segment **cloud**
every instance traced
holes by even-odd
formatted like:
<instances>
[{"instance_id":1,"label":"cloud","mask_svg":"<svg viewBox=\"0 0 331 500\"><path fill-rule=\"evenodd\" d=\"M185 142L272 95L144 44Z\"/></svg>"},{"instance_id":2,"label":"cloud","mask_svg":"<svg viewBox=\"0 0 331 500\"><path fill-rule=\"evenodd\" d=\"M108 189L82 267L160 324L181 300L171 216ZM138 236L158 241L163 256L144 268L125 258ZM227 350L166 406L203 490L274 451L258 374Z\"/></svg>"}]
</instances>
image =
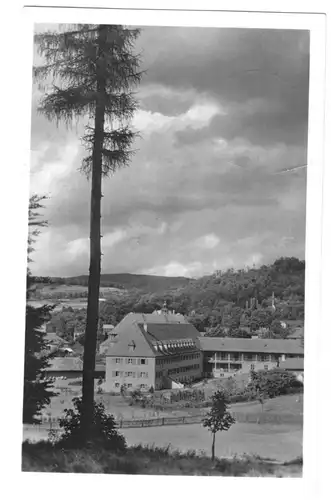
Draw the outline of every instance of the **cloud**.
<instances>
[{"instance_id":1,"label":"cloud","mask_svg":"<svg viewBox=\"0 0 331 500\"><path fill-rule=\"evenodd\" d=\"M116 230L113 232L107 233L107 234L103 236L102 243L104 248L108 249L114 246L118 243L124 240L126 236L126 232L123 230Z\"/></svg>"},{"instance_id":2,"label":"cloud","mask_svg":"<svg viewBox=\"0 0 331 500\"><path fill-rule=\"evenodd\" d=\"M284 168L306 163L308 98L309 34L301 31L180 28L144 28L139 43L144 53L144 65L148 70L137 95L142 108L136 113L133 124L141 133L134 146L137 151L130 166L103 180L102 217L102 272L149 272L155 274L192 276L205 274L218 268L268 263L282 254L304 257L306 172L302 170L281 176L274 175ZM85 153L79 138L84 132L82 123L69 130L46 121L35 109L40 94L37 90L33 101L31 191L51 194L44 214L50 224L37 241L32 270L38 274L71 275L88 273L90 182L78 171Z\"/></svg>"},{"instance_id":3,"label":"cloud","mask_svg":"<svg viewBox=\"0 0 331 500\"><path fill-rule=\"evenodd\" d=\"M201 271L202 266L201 262L194 262L186 264L185 265L178 262L170 262L163 266L148 269L144 271L146 274L159 275L170 277L179 276L189 277L193 276Z\"/></svg>"},{"instance_id":4,"label":"cloud","mask_svg":"<svg viewBox=\"0 0 331 500\"><path fill-rule=\"evenodd\" d=\"M206 126L212 118L221 113L224 113L216 103L206 101L196 103L182 114L171 116L164 115L158 112L154 112L143 110L138 111L135 116L133 122L134 127L146 136L146 134L169 130L178 131L184 130L188 127L197 132L198 130Z\"/></svg>"},{"instance_id":5,"label":"cloud","mask_svg":"<svg viewBox=\"0 0 331 500\"><path fill-rule=\"evenodd\" d=\"M216 247L219 243L221 239L214 234L209 234L199 238L196 242L196 245L201 248L206 249L212 249Z\"/></svg>"}]
</instances>

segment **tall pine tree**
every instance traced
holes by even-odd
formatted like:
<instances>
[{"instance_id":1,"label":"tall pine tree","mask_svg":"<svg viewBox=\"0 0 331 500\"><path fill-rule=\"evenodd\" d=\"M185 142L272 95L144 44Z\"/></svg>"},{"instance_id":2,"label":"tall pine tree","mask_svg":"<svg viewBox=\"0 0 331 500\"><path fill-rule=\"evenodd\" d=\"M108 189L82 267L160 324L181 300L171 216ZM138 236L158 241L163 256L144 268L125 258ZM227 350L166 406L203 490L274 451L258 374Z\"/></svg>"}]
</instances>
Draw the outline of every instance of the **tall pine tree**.
<instances>
[{"instance_id":1,"label":"tall pine tree","mask_svg":"<svg viewBox=\"0 0 331 500\"><path fill-rule=\"evenodd\" d=\"M115 25L75 25L67 27L61 32L47 32L36 35L35 40L45 63L34 69L34 76L39 82L44 81L51 77L53 84L52 89L41 101L39 109L49 119L59 121L64 120L67 125L80 118L88 118L83 141L88 154L83 161L82 169L91 179L90 246L90 256L87 316L84 349L81 426L82 434L87 442L92 433L94 394L94 377L99 305L99 296L101 265L101 219L102 177L114 173L118 168L128 165L133 153L131 148L136 135L129 125L138 104L131 89L140 82L141 74L139 70L140 58L134 52L134 44L140 30L130 29Z\"/></svg>"},{"instance_id":2,"label":"tall pine tree","mask_svg":"<svg viewBox=\"0 0 331 500\"><path fill-rule=\"evenodd\" d=\"M50 316L53 306L46 305L36 308L26 304L26 311L24 375L23 406L23 423L32 423L37 421L42 409L50 403L50 399L55 393L51 390L52 384L46 379L44 370L48 366L50 357L46 352L45 334L41 328L44 323ZM29 227L28 240L28 263L31 262L30 254L34 251L32 246L40 232L40 228L47 226L47 221L41 218L40 209L44 208L42 203L46 198L45 196L33 195L29 201L29 214L28 223ZM27 301L31 295L35 281L28 267L27 274Z\"/></svg>"}]
</instances>

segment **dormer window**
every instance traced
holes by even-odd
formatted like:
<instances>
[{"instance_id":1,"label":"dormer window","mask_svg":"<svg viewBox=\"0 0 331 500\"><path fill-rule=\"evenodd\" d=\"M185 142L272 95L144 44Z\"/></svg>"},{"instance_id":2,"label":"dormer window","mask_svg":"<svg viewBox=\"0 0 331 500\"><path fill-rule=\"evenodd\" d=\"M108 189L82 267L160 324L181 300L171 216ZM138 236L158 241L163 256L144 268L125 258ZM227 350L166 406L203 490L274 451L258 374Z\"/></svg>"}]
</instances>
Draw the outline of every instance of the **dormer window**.
<instances>
[{"instance_id":1,"label":"dormer window","mask_svg":"<svg viewBox=\"0 0 331 500\"><path fill-rule=\"evenodd\" d=\"M129 351L134 351L136 346L135 342L133 341L131 341L128 345Z\"/></svg>"}]
</instances>

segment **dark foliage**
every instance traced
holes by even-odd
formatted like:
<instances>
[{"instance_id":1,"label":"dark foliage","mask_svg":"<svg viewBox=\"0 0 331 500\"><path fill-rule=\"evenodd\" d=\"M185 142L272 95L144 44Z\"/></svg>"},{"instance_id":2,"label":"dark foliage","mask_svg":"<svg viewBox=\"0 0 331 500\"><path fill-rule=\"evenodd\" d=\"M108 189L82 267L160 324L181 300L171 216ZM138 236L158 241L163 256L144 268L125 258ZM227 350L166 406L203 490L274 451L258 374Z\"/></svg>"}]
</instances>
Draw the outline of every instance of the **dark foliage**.
<instances>
[{"instance_id":1,"label":"dark foliage","mask_svg":"<svg viewBox=\"0 0 331 500\"><path fill-rule=\"evenodd\" d=\"M165 475L208 476L266 476L285 477L294 475L298 478L302 473L302 457L283 464L275 464L272 460L255 456L250 456L216 459L212 463L210 458L201 452L194 450L183 452L166 447L144 446L140 445L128 448L122 452L113 452L102 449L84 450L60 450L49 443L45 442L34 443L24 442L22 448L23 455L22 466L22 471L40 472L115 474Z\"/></svg>"},{"instance_id":2,"label":"dark foliage","mask_svg":"<svg viewBox=\"0 0 331 500\"><path fill-rule=\"evenodd\" d=\"M49 306L44 306L40 308L34 308L27 305L26 310L25 352L24 377L23 414L23 423L32 423L37 421L42 409L50 403L50 398L56 394L51 389L52 385L45 377L44 369L48 366L51 355L47 353L45 342L45 333L39 330L45 319L53 308Z\"/></svg>"},{"instance_id":3,"label":"dark foliage","mask_svg":"<svg viewBox=\"0 0 331 500\"><path fill-rule=\"evenodd\" d=\"M250 390L256 394L257 399L262 395L265 397L272 398L292 392L303 390L303 384L296 379L295 375L284 370L276 369L271 370L262 370L255 372L251 372L251 379L247 389Z\"/></svg>"},{"instance_id":4,"label":"dark foliage","mask_svg":"<svg viewBox=\"0 0 331 500\"><path fill-rule=\"evenodd\" d=\"M25 344L24 359L23 413L23 423L32 423L37 422L43 408L50 403L50 399L55 393L51 390L52 384L45 379L45 369L49 364L49 360L51 356L47 351L45 340L45 333L40 330L45 321L50 319L53 307L47 305L37 308L27 305L26 310ZM32 262L29 256L34 250L32 246L40 232L38 228L47 226L47 222L41 216L39 210L44 208L43 201L48 198L45 196L33 195L29 201L29 214L28 258L28 262ZM36 281L31 275L29 269L27 269L27 300L33 291Z\"/></svg>"},{"instance_id":5,"label":"dark foliage","mask_svg":"<svg viewBox=\"0 0 331 500\"><path fill-rule=\"evenodd\" d=\"M106 413L105 408L103 404L94 402L93 422L91 427L92 433L87 441L81 422L82 404L81 397L73 399L74 409L65 409L65 415L60 421L60 426L64 432L57 444L58 447L66 449L84 448L87 446L110 450L123 450L127 447L125 439L117 430L117 425L113 416Z\"/></svg>"}]
</instances>

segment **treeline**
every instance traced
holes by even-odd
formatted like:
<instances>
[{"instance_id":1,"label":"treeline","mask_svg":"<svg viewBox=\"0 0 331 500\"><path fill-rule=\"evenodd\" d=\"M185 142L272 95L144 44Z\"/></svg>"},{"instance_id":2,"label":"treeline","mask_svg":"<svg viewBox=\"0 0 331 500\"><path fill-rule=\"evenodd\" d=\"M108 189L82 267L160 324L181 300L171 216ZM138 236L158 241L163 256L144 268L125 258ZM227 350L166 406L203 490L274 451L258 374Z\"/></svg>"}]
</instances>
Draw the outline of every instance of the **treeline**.
<instances>
[{"instance_id":1,"label":"treeline","mask_svg":"<svg viewBox=\"0 0 331 500\"><path fill-rule=\"evenodd\" d=\"M81 276L79 277L72 277L68 278L58 277L51 278L51 283L57 285L72 285L88 287L88 276ZM124 289L124 286L119 283L116 283L113 281L105 279L101 281L101 286L104 287L123 289Z\"/></svg>"},{"instance_id":2,"label":"treeline","mask_svg":"<svg viewBox=\"0 0 331 500\"><path fill-rule=\"evenodd\" d=\"M151 313L161 308L166 301L168 309L187 316L200 332L217 336L230 335L248 337L247 328L253 332L258 330L265 329L265 335L278 337L288 335L289 331L281 325L281 319L304 319L304 300L305 262L295 258L280 258L271 265L258 268L237 270L232 269L216 272L212 275L189 281L186 285L174 290L167 290L162 292L145 294L138 290L133 290L129 293L113 295L100 305L100 322L116 325L130 312ZM77 327L82 328L80 311L70 311L72 326L77 321ZM271 299L273 293L276 311L271 310ZM246 331L240 327L245 324Z\"/></svg>"}]
</instances>

